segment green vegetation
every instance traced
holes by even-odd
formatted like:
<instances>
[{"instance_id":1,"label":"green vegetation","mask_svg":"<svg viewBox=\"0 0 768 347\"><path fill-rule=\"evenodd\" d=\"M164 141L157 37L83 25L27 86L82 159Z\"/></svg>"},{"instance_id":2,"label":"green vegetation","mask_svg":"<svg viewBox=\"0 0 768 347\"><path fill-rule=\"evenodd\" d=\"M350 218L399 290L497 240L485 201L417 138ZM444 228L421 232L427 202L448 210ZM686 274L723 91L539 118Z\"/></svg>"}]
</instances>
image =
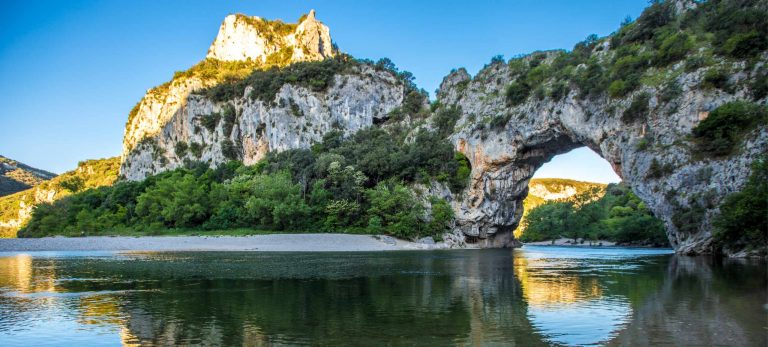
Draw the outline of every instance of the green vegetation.
<instances>
[{"instance_id":1,"label":"green vegetation","mask_svg":"<svg viewBox=\"0 0 768 347\"><path fill-rule=\"evenodd\" d=\"M508 86L505 92L506 99L508 105L513 106L519 105L525 101L528 97L532 88L527 83L523 82L515 82Z\"/></svg>"},{"instance_id":2,"label":"green vegetation","mask_svg":"<svg viewBox=\"0 0 768 347\"><path fill-rule=\"evenodd\" d=\"M633 122L644 119L649 110L649 101L651 96L646 93L641 93L635 97L628 108L623 112L622 116L622 120L628 123Z\"/></svg>"},{"instance_id":3,"label":"green vegetation","mask_svg":"<svg viewBox=\"0 0 768 347\"><path fill-rule=\"evenodd\" d=\"M574 239L607 240L623 243L641 242L657 246L668 245L662 222L653 216L642 201L625 186L621 184L609 184L603 197L599 197L600 188L592 187L567 200L548 201L531 210L525 218L524 230L520 238L524 242L549 240L565 237Z\"/></svg>"},{"instance_id":4,"label":"green vegetation","mask_svg":"<svg viewBox=\"0 0 768 347\"><path fill-rule=\"evenodd\" d=\"M761 252L764 256L768 250L768 158L765 157L754 162L752 166L752 173L743 189L739 192L730 194L720 206L720 214L715 218L713 223L715 228L714 234L716 243L722 247Z\"/></svg>"},{"instance_id":5,"label":"green vegetation","mask_svg":"<svg viewBox=\"0 0 768 347\"><path fill-rule=\"evenodd\" d=\"M305 87L316 92L324 91L333 84L335 75L353 72L353 68L363 64L371 66L377 69L390 71L408 86L409 90L415 89L412 74L406 71L398 71L389 59L383 58L376 63L366 60L357 60L348 55L340 54L335 57L319 61L299 62L285 66L278 64L263 67L263 69L252 69L248 76L228 79L212 87L197 92L217 102L224 102L243 95L246 87L250 85L253 89L249 96L253 99L269 103L276 103L275 96L283 85L288 84Z\"/></svg>"},{"instance_id":6,"label":"green vegetation","mask_svg":"<svg viewBox=\"0 0 768 347\"><path fill-rule=\"evenodd\" d=\"M0 198L0 222L7 222L19 219L20 204L32 205L37 203L41 196L36 192L44 192L55 191L54 199L60 199L85 190L91 188L112 185L117 179L119 171L120 161L118 157L104 159L81 161L77 169L70 171L44 182L33 188ZM0 237L15 237L17 229L13 228L1 228ZM41 194L46 197L49 194Z\"/></svg>"},{"instance_id":7,"label":"green vegetation","mask_svg":"<svg viewBox=\"0 0 768 347\"><path fill-rule=\"evenodd\" d=\"M759 125L768 124L768 107L752 103L738 101L724 104L714 110L693 129L693 135L700 155L720 157L732 154L742 142L745 134Z\"/></svg>"},{"instance_id":8,"label":"green vegetation","mask_svg":"<svg viewBox=\"0 0 768 347\"><path fill-rule=\"evenodd\" d=\"M632 93L644 84L654 86L670 82L683 70L691 72L701 68L707 69L702 82L702 87L722 89L730 92L734 87L728 83L728 77L735 72L728 69L743 69L747 72L754 67L759 57L768 47L768 12L760 0L743 0L723 1L714 0L698 2L697 7L678 15L673 1L653 1L636 21L626 21L617 31L605 39L592 34L568 52L537 53L511 60L508 65L513 82L508 85L505 94L507 103L511 106L521 105L531 94L540 99L545 98L547 94L539 91L539 87L548 87L552 100L559 100L568 89L577 89L580 99L599 98L607 94L613 98L622 98ZM767 87L758 81L752 89L756 99L760 99ZM737 64L745 60L748 64Z\"/></svg>"},{"instance_id":9,"label":"green vegetation","mask_svg":"<svg viewBox=\"0 0 768 347\"><path fill-rule=\"evenodd\" d=\"M333 131L311 150L294 150L268 154L266 159L253 166L244 166L235 160L211 170L203 163L159 174L140 182L120 182L110 187L85 190L56 202L37 206L29 223L19 232L19 236L34 237L52 234L75 235L100 235L138 231L149 233L171 229L194 230L215 230L239 228L256 228L260 230L309 230L318 231L387 233L401 237L440 236L453 218L452 210L444 200L422 201L405 183L441 181L453 189L464 189L469 179L469 161L436 132L421 131L411 142L397 141L381 128L368 128L345 138L341 132Z\"/></svg>"}]
</instances>

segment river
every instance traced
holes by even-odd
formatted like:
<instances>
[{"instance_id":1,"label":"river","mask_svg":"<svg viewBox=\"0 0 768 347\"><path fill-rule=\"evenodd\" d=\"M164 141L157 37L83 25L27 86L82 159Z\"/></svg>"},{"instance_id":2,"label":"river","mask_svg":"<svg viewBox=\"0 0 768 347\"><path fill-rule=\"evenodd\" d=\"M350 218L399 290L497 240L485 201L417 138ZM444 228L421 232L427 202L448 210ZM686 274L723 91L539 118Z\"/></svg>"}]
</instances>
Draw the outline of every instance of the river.
<instances>
[{"instance_id":1,"label":"river","mask_svg":"<svg viewBox=\"0 0 768 347\"><path fill-rule=\"evenodd\" d=\"M677 256L665 250L528 246L513 250L408 251L327 253L187 252L124 253L108 252L56 252L0 253L0 346L230 345L247 346L274 345L515 345L519 346L572 345L768 346L768 279L765 262Z\"/></svg>"}]
</instances>

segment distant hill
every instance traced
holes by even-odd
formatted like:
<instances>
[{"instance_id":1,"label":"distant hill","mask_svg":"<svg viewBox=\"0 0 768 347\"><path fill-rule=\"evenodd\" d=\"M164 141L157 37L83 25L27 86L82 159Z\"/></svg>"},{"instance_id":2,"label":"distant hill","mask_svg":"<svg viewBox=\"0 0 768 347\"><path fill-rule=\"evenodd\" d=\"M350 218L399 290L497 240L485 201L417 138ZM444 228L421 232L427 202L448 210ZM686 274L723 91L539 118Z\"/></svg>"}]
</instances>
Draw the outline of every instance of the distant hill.
<instances>
[{"instance_id":1,"label":"distant hill","mask_svg":"<svg viewBox=\"0 0 768 347\"><path fill-rule=\"evenodd\" d=\"M542 204L546 201L555 200L567 200L578 194L587 190L593 187L599 187L604 194L607 185L601 183L587 182L558 178L535 178L530 180L528 187L529 189L528 195L523 202L524 206L524 213L520 222L520 226L515 230L514 235L519 238L523 231L522 225L526 215L534 208Z\"/></svg>"},{"instance_id":2,"label":"distant hill","mask_svg":"<svg viewBox=\"0 0 768 347\"><path fill-rule=\"evenodd\" d=\"M32 208L38 204L51 202L76 192L91 188L113 184L117 179L119 172L119 157L81 161L76 169L42 182L31 188L5 196L0 197L0 237L16 237L16 231L31 217ZM41 172L45 171L34 169Z\"/></svg>"},{"instance_id":3,"label":"distant hill","mask_svg":"<svg viewBox=\"0 0 768 347\"><path fill-rule=\"evenodd\" d=\"M11 159L0 155L0 196L9 195L35 186L45 181L56 177L56 174L43 170L32 167Z\"/></svg>"}]
</instances>

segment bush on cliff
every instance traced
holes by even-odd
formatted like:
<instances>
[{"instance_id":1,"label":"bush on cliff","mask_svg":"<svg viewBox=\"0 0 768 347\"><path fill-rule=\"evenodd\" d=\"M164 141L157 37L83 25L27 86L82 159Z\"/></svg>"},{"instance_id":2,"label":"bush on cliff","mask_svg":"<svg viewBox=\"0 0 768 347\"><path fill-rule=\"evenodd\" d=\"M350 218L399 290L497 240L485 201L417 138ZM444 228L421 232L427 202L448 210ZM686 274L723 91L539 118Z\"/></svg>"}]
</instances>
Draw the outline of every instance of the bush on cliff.
<instances>
[{"instance_id":1,"label":"bush on cliff","mask_svg":"<svg viewBox=\"0 0 768 347\"><path fill-rule=\"evenodd\" d=\"M752 172L744 188L739 192L733 193L727 197L720 207L720 213L713 222L715 228L714 237L719 246L737 249L742 248L760 250L765 253L768 248L768 156L754 162L752 166Z\"/></svg>"},{"instance_id":2,"label":"bush on cliff","mask_svg":"<svg viewBox=\"0 0 768 347\"><path fill-rule=\"evenodd\" d=\"M746 133L760 125L768 123L768 107L748 102L737 101L724 104L714 110L693 129L693 135L696 141L698 150L703 154L719 157L732 154L737 148Z\"/></svg>"}]
</instances>

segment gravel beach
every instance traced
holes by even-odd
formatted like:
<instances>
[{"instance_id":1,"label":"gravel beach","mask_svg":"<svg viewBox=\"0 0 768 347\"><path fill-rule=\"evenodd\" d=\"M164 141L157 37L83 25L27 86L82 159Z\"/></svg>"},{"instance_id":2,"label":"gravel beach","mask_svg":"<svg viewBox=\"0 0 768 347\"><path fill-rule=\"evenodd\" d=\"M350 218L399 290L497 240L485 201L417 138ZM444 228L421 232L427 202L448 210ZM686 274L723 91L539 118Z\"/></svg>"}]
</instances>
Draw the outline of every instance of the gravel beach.
<instances>
[{"instance_id":1,"label":"gravel beach","mask_svg":"<svg viewBox=\"0 0 768 347\"><path fill-rule=\"evenodd\" d=\"M432 244L415 243L383 236L340 234L269 234L269 235L237 236L187 236L97 237L50 237L31 239L0 239L0 252L39 251L269 251L290 252L343 251L377 251L435 249L447 248L442 243Z\"/></svg>"}]
</instances>

